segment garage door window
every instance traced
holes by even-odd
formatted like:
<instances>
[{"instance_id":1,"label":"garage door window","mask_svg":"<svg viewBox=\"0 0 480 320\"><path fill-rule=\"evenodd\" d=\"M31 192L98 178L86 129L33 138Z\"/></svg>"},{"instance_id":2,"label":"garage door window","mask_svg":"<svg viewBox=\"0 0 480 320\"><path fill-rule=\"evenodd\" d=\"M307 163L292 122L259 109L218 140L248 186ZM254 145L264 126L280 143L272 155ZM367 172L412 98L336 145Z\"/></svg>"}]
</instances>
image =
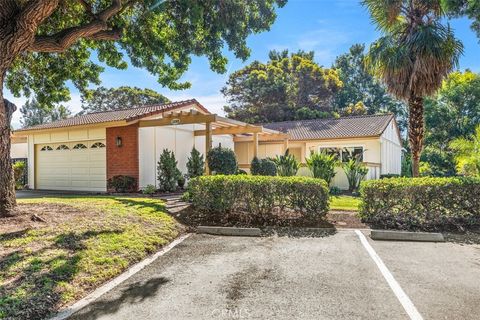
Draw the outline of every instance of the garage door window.
<instances>
[{"instance_id":1,"label":"garage door window","mask_svg":"<svg viewBox=\"0 0 480 320\"><path fill-rule=\"evenodd\" d=\"M41 151L51 151L54 149L52 147L47 145L48 146L43 146L41 149Z\"/></svg>"},{"instance_id":2,"label":"garage door window","mask_svg":"<svg viewBox=\"0 0 480 320\"><path fill-rule=\"evenodd\" d=\"M87 149L87 148L84 144L80 143L78 144L77 144L72 148L76 150L83 149Z\"/></svg>"},{"instance_id":3,"label":"garage door window","mask_svg":"<svg viewBox=\"0 0 480 320\"><path fill-rule=\"evenodd\" d=\"M66 145L61 145L57 147L56 150L70 150L68 146Z\"/></svg>"},{"instance_id":4,"label":"garage door window","mask_svg":"<svg viewBox=\"0 0 480 320\"><path fill-rule=\"evenodd\" d=\"M90 147L94 149L99 148L105 148L105 144L104 144L100 142L97 142L95 143Z\"/></svg>"}]
</instances>

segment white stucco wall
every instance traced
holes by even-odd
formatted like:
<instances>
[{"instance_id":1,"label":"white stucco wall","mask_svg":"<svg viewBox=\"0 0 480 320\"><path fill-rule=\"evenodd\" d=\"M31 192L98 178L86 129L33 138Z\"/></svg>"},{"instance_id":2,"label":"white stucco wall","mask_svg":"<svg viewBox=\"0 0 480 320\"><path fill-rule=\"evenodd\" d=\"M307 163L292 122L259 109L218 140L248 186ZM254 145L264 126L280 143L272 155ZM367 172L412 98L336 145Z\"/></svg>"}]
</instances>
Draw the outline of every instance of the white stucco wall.
<instances>
[{"instance_id":1,"label":"white stucco wall","mask_svg":"<svg viewBox=\"0 0 480 320\"><path fill-rule=\"evenodd\" d=\"M205 129L200 125L179 125L174 127L170 126L157 127L139 128L139 187L143 188L149 184L158 186L157 175L157 166L160 156L164 149L172 150L175 154L179 170L183 173L187 173L186 164L193 146L204 155L205 149L205 136L194 137L194 131ZM229 135L212 136L212 146L214 147L220 144L224 147L233 148L233 138Z\"/></svg>"},{"instance_id":2,"label":"white stucco wall","mask_svg":"<svg viewBox=\"0 0 480 320\"><path fill-rule=\"evenodd\" d=\"M381 148L381 174L401 174L401 167L402 147L401 142L395 122L391 121L385 130L380 138Z\"/></svg>"},{"instance_id":3,"label":"white stucco wall","mask_svg":"<svg viewBox=\"0 0 480 320\"><path fill-rule=\"evenodd\" d=\"M28 158L28 143L26 142L24 143L12 143L11 146L11 150L10 155L12 159L19 158Z\"/></svg>"}]
</instances>

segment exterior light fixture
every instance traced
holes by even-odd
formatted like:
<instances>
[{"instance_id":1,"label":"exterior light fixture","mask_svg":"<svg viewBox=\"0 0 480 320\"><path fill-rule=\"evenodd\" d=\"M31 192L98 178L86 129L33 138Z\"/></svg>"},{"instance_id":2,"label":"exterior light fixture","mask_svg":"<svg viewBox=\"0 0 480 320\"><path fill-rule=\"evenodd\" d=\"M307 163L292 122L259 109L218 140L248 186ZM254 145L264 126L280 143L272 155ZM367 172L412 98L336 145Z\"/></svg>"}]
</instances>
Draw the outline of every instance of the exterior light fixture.
<instances>
[{"instance_id":1,"label":"exterior light fixture","mask_svg":"<svg viewBox=\"0 0 480 320\"><path fill-rule=\"evenodd\" d=\"M116 137L116 145L117 147L121 147L122 145L122 138L120 137Z\"/></svg>"}]
</instances>

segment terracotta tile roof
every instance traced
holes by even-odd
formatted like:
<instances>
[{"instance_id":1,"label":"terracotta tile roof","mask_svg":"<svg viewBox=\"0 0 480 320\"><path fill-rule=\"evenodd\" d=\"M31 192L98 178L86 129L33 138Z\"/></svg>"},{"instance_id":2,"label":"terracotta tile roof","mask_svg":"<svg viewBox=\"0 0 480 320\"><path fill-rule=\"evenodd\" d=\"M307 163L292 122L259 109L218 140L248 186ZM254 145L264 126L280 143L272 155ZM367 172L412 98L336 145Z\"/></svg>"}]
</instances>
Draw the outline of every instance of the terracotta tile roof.
<instances>
[{"instance_id":1,"label":"terracotta tile roof","mask_svg":"<svg viewBox=\"0 0 480 320\"><path fill-rule=\"evenodd\" d=\"M82 115L78 115L73 117L48 123L38 125L17 130L14 132L19 132L29 130L35 130L59 128L70 127L84 125L96 124L119 121L131 121L163 112L172 110L194 104L198 106L202 111L209 113L209 111L194 99L156 105L151 105L134 108L108 111L91 113Z\"/></svg>"},{"instance_id":2,"label":"terracotta tile roof","mask_svg":"<svg viewBox=\"0 0 480 320\"><path fill-rule=\"evenodd\" d=\"M279 131L290 134L292 140L303 140L326 139L374 136L380 136L383 132L394 116L393 114L384 114L380 115L354 116L348 117L344 117L336 119L321 119L294 121L290 121L262 124L266 128Z\"/></svg>"}]
</instances>

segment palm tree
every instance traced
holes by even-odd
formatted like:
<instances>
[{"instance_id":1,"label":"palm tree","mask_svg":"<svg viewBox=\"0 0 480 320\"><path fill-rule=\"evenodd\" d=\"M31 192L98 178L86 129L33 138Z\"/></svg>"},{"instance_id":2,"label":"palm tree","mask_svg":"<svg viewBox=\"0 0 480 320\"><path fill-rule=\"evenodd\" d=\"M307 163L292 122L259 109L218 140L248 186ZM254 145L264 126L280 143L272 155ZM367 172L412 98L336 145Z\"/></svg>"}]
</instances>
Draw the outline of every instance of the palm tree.
<instances>
[{"instance_id":1,"label":"palm tree","mask_svg":"<svg viewBox=\"0 0 480 320\"><path fill-rule=\"evenodd\" d=\"M462 137L454 139L450 144L450 148L456 152L455 156L455 160L457 164L457 171L462 174L472 176L480 176L480 125L478 125L475 130L475 133L468 139Z\"/></svg>"},{"instance_id":2,"label":"palm tree","mask_svg":"<svg viewBox=\"0 0 480 320\"><path fill-rule=\"evenodd\" d=\"M448 25L441 24L445 15L440 4L441 0L364 0L363 4L367 7L382 36L371 45L365 61L368 69L385 83L389 92L401 99L407 101L409 109L409 127L408 134L412 155L412 168L414 177L419 175L419 160L423 147L424 125L423 111L424 97L434 94L441 85L442 81L458 64L458 60L463 51L463 44L455 38L453 32Z\"/></svg>"}]
</instances>

